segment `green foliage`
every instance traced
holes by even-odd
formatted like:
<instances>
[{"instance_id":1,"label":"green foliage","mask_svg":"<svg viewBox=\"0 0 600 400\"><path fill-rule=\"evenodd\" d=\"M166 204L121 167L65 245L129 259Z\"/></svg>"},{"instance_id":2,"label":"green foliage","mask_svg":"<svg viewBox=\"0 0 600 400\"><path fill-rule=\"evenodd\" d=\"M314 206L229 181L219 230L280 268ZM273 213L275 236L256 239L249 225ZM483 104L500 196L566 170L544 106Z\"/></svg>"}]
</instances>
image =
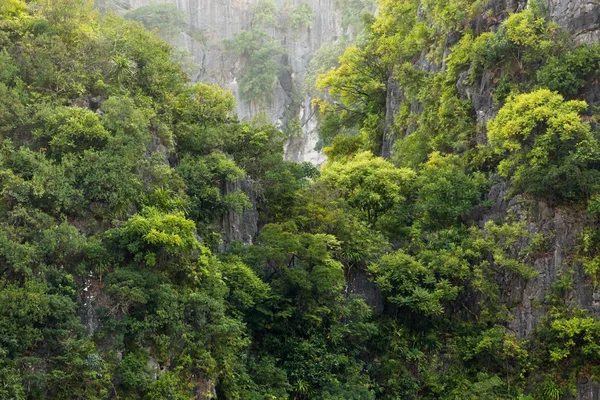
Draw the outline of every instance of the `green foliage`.
<instances>
[{"instance_id":1,"label":"green foliage","mask_svg":"<svg viewBox=\"0 0 600 400\"><path fill-rule=\"evenodd\" d=\"M64 155L70 153L81 153L85 150L92 148L102 149L110 137L109 133L102 125L97 115L91 111L86 109L73 107L69 107L58 110L43 118L43 122L44 126L43 130L34 131L34 137L43 142L43 147L48 149L48 153L52 158L60 159Z\"/></svg>"},{"instance_id":2,"label":"green foliage","mask_svg":"<svg viewBox=\"0 0 600 400\"><path fill-rule=\"evenodd\" d=\"M509 74L528 74L528 68L537 69L549 54L560 52L566 45L566 40L558 25L535 13L531 8L511 15L502 24L498 32L493 35L486 35L485 40L478 49L479 58L486 68L499 68Z\"/></svg>"},{"instance_id":3,"label":"green foliage","mask_svg":"<svg viewBox=\"0 0 600 400\"><path fill-rule=\"evenodd\" d=\"M54 397L80 397L94 399L101 399L107 395L106 384L110 377L106 372L104 362L83 332L83 327L78 321L74 293L68 291L73 289L73 281L61 290L60 288L39 280L33 280L22 287L2 281L0 285L0 298L6 306L0 313L0 328L2 336L0 343L0 350L3 354L3 359L16 361L13 365L18 366L17 376L21 377L22 387L15 380L3 381L4 390L17 396L22 395L27 386L27 398L42 398L46 395Z\"/></svg>"},{"instance_id":4,"label":"green foliage","mask_svg":"<svg viewBox=\"0 0 600 400\"><path fill-rule=\"evenodd\" d=\"M338 61L345 49L345 42L341 41L329 44L323 44L311 59L306 73L304 77L304 91L318 98L316 83L319 76L326 73L333 68L337 68L339 65Z\"/></svg>"},{"instance_id":5,"label":"green foliage","mask_svg":"<svg viewBox=\"0 0 600 400\"><path fill-rule=\"evenodd\" d=\"M152 383L147 394L146 398L150 400L157 400L166 398L176 400L190 400L194 398L193 393L188 385L187 385L174 373L168 372Z\"/></svg>"},{"instance_id":6,"label":"green foliage","mask_svg":"<svg viewBox=\"0 0 600 400\"><path fill-rule=\"evenodd\" d=\"M581 45L570 51L561 53L548 59L543 67L537 71L536 76L539 85L559 93L565 97L571 98L579 94L589 79L591 74L599 69L600 55L598 45L595 44L591 45Z\"/></svg>"},{"instance_id":7,"label":"green foliage","mask_svg":"<svg viewBox=\"0 0 600 400\"><path fill-rule=\"evenodd\" d=\"M379 217L384 213L396 207L402 207L411 188L415 175L410 169L397 169L390 163L381 158L373 157L371 153L364 152L358 154L346 163L336 162L331 163L323 172L321 176L323 183L341 191L341 195L347 198L349 205L361 210L364 214L364 218L372 225L376 224Z\"/></svg>"},{"instance_id":8,"label":"green foliage","mask_svg":"<svg viewBox=\"0 0 600 400\"><path fill-rule=\"evenodd\" d=\"M436 279L434 271L424 266L402 251L397 252L383 257L377 266L371 268L371 272L378 277L376 281L383 292L387 294L390 301L407 308L414 312L422 314L426 316L443 314L442 301L455 299L459 289L452 286L447 279Z\"/></svg>"},{"instance_id":9,"label":"green foliage","mask_svg":"<svg viewBox=\"0 0 600 400\"><path fill-rule=\"evenodd\" d=\"M349 28L359 30L363 28L363 21L361 17L365 13L371 12L375 4L374 0L336 0L335 2L342 12L342 25L345 31Z\"/></svg>"},{"instance_id":10,"label":"green foliage","mask_svg":"<svg viewBox=\"0 0 600 400\"><path fill-rule=\"evenodd\" d=\"M134 352L125 355L119 365L119 374L122 384L134 392L137 390L143 391L152 381L152 372L148 368L148 355L143 352L140 351Z\"/></svg>"},{"instance_id":11,"label":"green foliage","mask_svg":"<svg viewBox=\"0 0 600 400\"><path fill-rule=\"evenodd\" d=\"M572 351L581 352L582 355L592 358L596 358L600 349L597 344L597 337L599 333L600 322L594 318L581 316L567 319L556 320L551 323L551 329L558 339L563 342L563 347L551 348L550 353L550 361L557 362L569 356Z\"/></svg>"},{"instance_id":12,"label":"green foliage","mask_svg":"<svg viewBox=\"0 0 600 400\"><path fill-rule=\"evenodd\" d=\"M289 25L291 29L296 30L306 28L311 26L315 13L308 2L304 1L292 9L289 16Z\"/></svg>"},{"instance_id":13,"label":"green foliage","mask_svg":"<svg viewBox=\"0 0 600 400\"><path fill-rule=\"evenodd\" d=\"M488 124L490 144L495 147L496 151L508 155L498 166L501 176L512 178L512 186L514 191L542 197L554 202L583 200L587 198L597 190L598 176L595 170L590 168L598 163L599 152L598 143L592 134L589 124L581 120L580 113L588 107L584 101L564 101L563 97L547 90L539 90L535 92L510 98L499 112L497 117Z\"/></svg>"},{"instance_id":14,"label":"green foliage","mask_svg":"<svg viewBox=\"0 0 600 400\"><path fill-rule=\"evenodd\" d=\"M156 29L161 37L167 40L172 38L183 30L185 26L185 14L173 4L151 4L139 7L127 13L125 18L142 23L146 29L151 30Z\"/></svg>"},{"instance_id":15,"label":"green foliage","mask_svg":"<svg viewBox=\"0 0 600 400\"><path fill-rule=\"evenodd\" d=\"M227 44L232 51L243 58L246 64L239 78L239 86L240 94L245 101L254 101L262 104L269 100L269 97L273 92L279 72L279 63L278 59L282 52L281 48L271 36L265 31L260 28L254 28L254 29L237 33Z\"/></svg>"},{"instance_id":16,"label":"green foliage","mask_svg":"<svg viewBox=\"0 0 600 400\"><path fill-rule=\"evenodd\" d=\"M181 160L177 168L178 173L183 179L187 188L187 193L191 200L192 205L189 211L195 220L208 223L213 218L228 210L240 211L250 207L247 195L238 190L226 192L226 187L244 176L244 171L239 168L232 159L228 159L223 153L214 153L208 156L200 158L186 155Z\"/></svg>"},{"instance_id":17,"label":"green foliage","mask_svg":"<svg viewBox=\"0 0 600 400\"><path fill-rule=\"evenodd\" d=\"M156 209L150 208L144 208L141 213L134 215L125 222L122 227L109 234L121 243L133 254L136 261L141 262L150 267L164 268L170 257L180 258L188 254L195 249L199 248L199 244L194 236L195 225L193 221L186 219L182 213L165 214ZM179 268L183 267L174 262L173 266Z\"/></svg>"},{"instance_id":18,"label":"green foliage","mask_svg":"<svg viewBox=\"0 0 600 400\"><path fill-rule=\"evenodd\" d=\"M438 152L430 153L430 159L423 165L416 182L418 188L415 209L418 214L419 221L423 226L436 229L440 227L455 225L476 204L480 197L480 190L485 181L484 175L467 176L462 169L458 157L454 156L441 156Z\"/></svg>"},{"instance_id":19,"label":"green foliage","mask_svg":"<svg viewBox=\"0 0 600 400\"><path fill-rule=\"evenodd\" d=\"M9 0L0 5L0 15L4 18L16 18L20 17L25 13L26 9L25 3L19 0Z\"/></svg>"},{"instance_id":20,"label":"green foliage","mask_svg":"<svg viewBox=\"0 0 600 400\"><path fill-rule=\"evenodd\" d=\"M0 363L0 397L20 399L193 398L258 399L504 399L559 398L572 394L577 378L598 379L600 324L590 311L580 309L583 272L596 285L598 270L598 146L588 105L580 100L598 70L596 45L574 45L557 25L546 20L539 2L506 18L494 32L478 32L496 26L482 1L379 1L375 17L369 1L339 1L346 33L358 39L344 52L348 37L321 51L307 78L325 90L316 100L328 162L322 168L283 161L284 135L261 117L243 123L235 119L233 95L215 86L192 84L172 61L172 49L140 25L112 15L100 16L76 0L26 2L7 0L0 5ZM306 2L295 2L283 16L272 0L254 6L252 26L229 41L230 48L245 60L239 85L244 98L264 105L279 73L280 50L269 33L284 21L295 30L310 25L314 14ZM182 29L181 18L172 5L152 5L134 10L128 15L167 36ZM578 253L554 233L547 213L583 227ZM491 85L499 112L488 124L487 144L478 102ZM515 332L515 315L536 315L536 326ZM222 233L241 228L258 231L243 244ZM547 281L553 287L521 303L522 292ZM377 157L385 143L386 155L395 139L392 161ZM515 194L528 194L517 199L501 198L507 184ZM581 219L582 203L587 203L590 216ZM390 99L400 103L393 119Z\"/></svg>"},{"instance_id":21,"label":"green foliage","mask_svg":"<svg viewBox=\"0 0 600 400\"><path fill-rule=\"evenodd\" d=\"M196 83L178 97L177 111L180 122L184 122L188 124L199 124L205 126L211 126L223 124L228 121L235 107L235 100L232 94L215 85L210 86L202 83Z\"/></svg>"},{"instance_id":22,"label":"green foliage","mask_svg":"<svg viewBox=\"0 0 600 400\"><path fill-rule=\"evenodd\" d=\"M237 259L220 263L200 241L199 231L210 237L221 236L208 228L209 223L248 206L248 198L243 193L224 193L227 185L245 176L237 161L258 179L265 175L266 165L285 165L272 160L283 152L275 129L251 123L239 124L232 116L233 96L211 85L189 85L180 68L170 61L170 47L140 26L110 14L101 18L78 2L63 0L27 6L21 2L2 2L0 100L2 142L0 148L0 269L3 279L0 285L0 299L10 305L0 312L0 398L56 398L190 398L209 395L213 384L222 398L239 398L250 378L244 364L249 341L243 321L246 311L264 304L271 289L250 268Z\"/></svg>"},{"instance_id":23,"label":"green foliage","mask_svg":"<svg viewBox=\"0 0 600 400\"><path fill-rule=\"evenodd\" d=\"M276 20L278 9L276 4L274 0L259 0L254 6L252 10L253 14L253 23L258 26L270 27L276 25Z\"/></svg>"},{"instance_id":24,"label":"green foliage","mask_svg":"<svg viewBox=\"0 0 600 400\"><path fill-rule=\"evenodd\" d=\"M331 70L320 76L317 81L317 88L321 90L327 89L328 95L333 97L334 101L330 102L317 101L321 112L324 115L340 113L341 123L347 126L358 125L372 143L374 149L381 144L377 141L380 136L381 124L385 107L387 71L386 65L381 62L376 55L372 54L372 49L363 49L352 46L347 49L339 60L340 64L339 68ZM364 123L357 123L360 119Z\"/></svg>"}]
</instances>

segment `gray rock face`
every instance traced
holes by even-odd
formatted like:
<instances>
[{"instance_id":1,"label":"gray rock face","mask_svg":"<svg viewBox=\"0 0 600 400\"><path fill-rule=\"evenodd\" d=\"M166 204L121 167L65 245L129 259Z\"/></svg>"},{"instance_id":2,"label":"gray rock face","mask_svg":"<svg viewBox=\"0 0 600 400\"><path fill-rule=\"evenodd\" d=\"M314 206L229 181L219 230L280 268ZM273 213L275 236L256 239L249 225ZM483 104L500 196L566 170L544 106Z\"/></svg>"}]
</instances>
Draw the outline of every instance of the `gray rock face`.
<instances>
[{"instance_id":1,"label":"gray rock face","mask_svg":"<svg viewBox=\"0 0 600 400\"><path fill-rule=\"evenodd\" d=\"M575 40L583 42L588 42L600 40L600 5L597 1L581 0L549 0L548 5L549 14L551 18L566 28Z\"/></svg>"},{"instance_id":2,"label":"gray rock face","mask_svg":"<svg viewBox=\"0 0 600 400\"><path fill-rule=\"evenodd\" d=\"M188 32L182 33L176 43L186 48L190 53L199 71L192 77L194 81L218 84L232 91L237 100L237 113L241 120L250 118L263 111L269 120L279 126L283 126L288 118L299 118L302 126L302 134L291 138L286 148L286 159L293 161L309 161L317 165L323 163L325 159L321 152L314 150L319 138L310 97L304 94L303 86L304 76L313 57L323 44L335 42L342 34L341 12L337 9L335 0L275 0L279 10L291 9L305 2L313 9L314 17L310 26L292 30L286 24L285 18L280 14L277 28L271 28L269 32L284 50L284 55L280 57L281 66L276 88L271 99L264 109L257 104L243 101L240 96L237 78L244 67L243 60L227 51L224 41L233 37L236 33L250 28L252 10L259 0L126 0L129 7L133 8L156 3L174 3L187 17ZM286 113L291 106L298 109ZM301 98L300 107L294 106Z\"/></svg>"},{"instance_id":3,"label":"gray rock face","mask_svg":"<svg viewBox=\"0 0 600 400\"><path fill-rule=\"evenodd\" d=\"M546 203L529 200L518 195L509 201L505 199L507 185L503 183L493 188L488 196L490 200L497 200L497 206L492 208L480 221L481 224L490 219L502 219L508 216L514 221L525 222L527 231L532 235L539 233L543 234L547 241L546 251L535 256L532 266L538 275L528 280L522 279L514 279L499 282L504 295L503 301L511 307L512 319L506 327L519 338L524 339L531 335L542 317L548 310L547 297L551 292L554 284L560 276L572 269L572 291L563 299L566 307L585 309L596 318L600 317L600 293L583 271L582 265L573 260L584 227L589 224L588 216L585 210L557 209L549 207ZM577 382L575 397L564 397L569 400L598 400L600 396L600 385L586 379L582 379Z\"/></svg>"},{"instance_id":4,"label":"gray rock face","mask_svg":"<svg viewBox=\"0 0 600 400\"><path fill-rule=\"evenodd\" d=\"M371 307L373 315L380 315L384 310L384 298L379 286L372 282L367 272L362 269L352 269L346 277L347 283L347 295L358 295L364 298L367 305Z\"/></svg>"},{"instance_id":5,"label":"gray rock face","mask_svg":"<svg viewBox=\"0 0 600 400\"><path fill-rule=\"evenodd\" d=\"M388 158L392 155L393 145L397 139L395 131L393 128L395 111L399 109L401 103L402 97L399 84L390 77L387 84L386 109L386 117L382 145L382 157Z\"/></svg>"},{"instance_id":6,"label":"gray rock face","mask_svg":"<svg viewBox=\"0 0 600 400\"><path fill-rule=\"evenodd\" d=\"M260 0L125 0L126 8L132 9L150 4L163 3L175 4L185 15L187 27L174 41L177 46L187 48L198 70L191 79L211 84L215 83L232 91L237 101L237 114L242 121L263 112L269 120L281 128L289 118L298 118L301 126L301 133L290 138L285 147L285 158L290 161L301 162L307 161L320 166L325 160L325 156L315 148L319 140L317 124L310 97L304 93L304 77L314 55L324 44L334 42L342 36L341 12L337 8L335 0L275 0L279 10L277 28L270 28L269 33L283 50L280 60L281 65L274 94L263 109L259 104L243 101L240 95L237 78L245 67L244 60L227 50L225 42L239 32L251 28L253 9ZM221 221L216 221L221 228L223 243L220 250L225 250L235 241L251 245L258 232L258 216L251 181L247 178L226 186L225 194L241 190L249 196L253 207L240 213L228 212ZM310 25L299 29L288 29L282 10L291 9L306 2L315 13Z\"/></svg>"},{"instance_id":7,"label":"gray rock face","mask_svg":"<svg viewBox=\"0 0 600 400\"><path fill-rule=\"evenodd\" d=\"M457 85L458 92L461 97L472 101L476 114L477 125L481 127L485 127L488 121L494 118L498 110L497 105L493 102L492 89L494 85L492 81L492 76L488 71L484 71L481 78L474 85L470 85L465 81L468 79L469 71L465 71L460 75ZM487 137L484 129L481 129L482 135L478 135L476 139L478 144L483 144L487 143Z\"/></svg>"},{"instance_id":8,"label":"gray rock face","mask_svg":"<svg viewBox=\"0 0 600 400\"><path fill-rule=\"evenodd\" d=\"M481 215L478 222L481 228L489 220L500 221L523 222L531 238L536 234L542 234L545 239L545 248L543 252L536 255L531 265L538 275L530 279L512 279L500 282L505 294L505 303L514 305L513 317L507 328L520 338L526 338L532 333L539 320L546 312L546 298L558 276L574 267L573 283L574 293L571 299L566 299L570 305L581 307L594 311L599 309L597 304L593 304L592 299L593 286L587 281L579 264L573 265L572 255L580 241L581 234L589 218L584 210L575 210L549 207L545 202L532 200L519 195L507 200L508 185L504 182L493 186L487 196L487 200L493 203L490 209ZM522 243L516 246L518 250L528 243Z\"/></svg>"},{"instance_id":9,"label":"gray rock face","mask_svg":"<svg viewBox=\"0 0 600 400\"><path fill-rule=\"evenodd\" d=\"M302 130L302 134L290 137L284 148L284 152L286 161L301 162L309 162L317 166L322 164L326 161L326 157L321 151L316 149L319 139L318 125L315 116L315 112L308 97L301 105L299 113Z\"/></svg>"},{"instance_id":10,"label":"gray rock face","mask_svg":"<svg viewBox=\"0 0 600 400\"><path fill-rule=\"evenodd\" d=\"M251 180L248 176L233 183L227 183L225 190L225 194L241 191L247 195L252 205L250 209L240 212L230 211L225 214L220 224L222 228L223 243L220 250L226 250L232 242L240 242L247 245L252 245L255 237L258 233L258 212L256 208L256 200Z\"/></svg>"},{"instance_id":11,"label":"gray rock face","mask_svg":"<svg viewBox=\"0 0 600 400\"><path fill-rule=\"evenodd\" d=\"M577 400L600 400L600 389L598 385L587 379L580 379L577 384L578 391Z\"/></svg>"}]
</instances>

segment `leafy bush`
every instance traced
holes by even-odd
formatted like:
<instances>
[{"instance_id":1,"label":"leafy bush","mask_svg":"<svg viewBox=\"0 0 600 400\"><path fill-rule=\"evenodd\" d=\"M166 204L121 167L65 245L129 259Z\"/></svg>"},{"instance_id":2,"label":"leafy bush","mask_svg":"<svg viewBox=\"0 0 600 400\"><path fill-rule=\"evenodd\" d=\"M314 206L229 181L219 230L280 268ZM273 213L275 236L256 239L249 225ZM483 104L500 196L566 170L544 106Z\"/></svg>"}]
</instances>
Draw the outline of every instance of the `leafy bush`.
<instances>
[{"instance_id":1,"label":"leafy bush","mask_svg":"<svg viewBox=\"0 0 600 400\"><path fill-rule=\"evenodd\" d=\"M276 22L277 15L278 9L277 5L274 0L258 0L252 9L253 17L253 22L255 26L270 27L275 26Z\"/></svg>"},{"instance_id":2,"label":"leafy bush","mask_svg":"<svg viewBox=\"0 0 600 400\"><path fill-rule=\"evenodd\" d=\"M239 88L241 97L247 101L255 101L262 105L270 98L276 83L280 66L277 58L282 54L282 50L271 36L263 30L259 28L255 28L249 31L242 31L235 35L227 44L235 53L243 57L246 62L246 64L239 78Z\"/></svg>"},{"instance_id":3,"label":"leafy bush","mask_svg":"<svg viewBox=\"0 0 600 400\"><path fill-rule=\"evenodd\" d=\"M292 9L289 18L289 25L292 30L297 30L311 26L315 14L313 10L310 5L305 1L304 1Z\"/></svg>"},{"instance_id":4,"label":"leafy bush","mask_svg":"<svg viewBox=\"0 0 600 400\"><path fill-rule=\"evenodd\" d=\"M130 20L142 23L146 29L151 30L156 29L161 37L167 40L172 38L181 32L185 27L185 14L175 4L165 3L151 4L142 6L130 11L126 14L126 18Z\"/></svg>"},{"instance_id":5,"label":"leafy bush","mask_svg":"<svg viewBox=\"0 0 600 400\"><path fill-rule=\"evenodd\" d=\"M551 90L555 91L568 98L572 98L580 93L592 73L600 68L600 47L596 44L590 45L579 45L574 49L548 58L544 66L537 71L536 75L538 84Z\"/></svg>"},{"instance_id":6,"label":"leafy bush","mask_svg":"<svg viewBox=\"0 0 600 400\"><path fill-rule=\"evenodd\" d=\"M109 132L103 127L97 114L87 109L72 107L67 107L57 110L46 116L43 119L44 128L34 131L34 137L41 141L48 151L49 155L57 159L61 159L63 155L70 153L81 153L85 150L90 149L100 149L105 146L111 136Z\"/></svg>"},{"instance_id":7,"label":"leafy bush","mask_svg":"<svg viewBox=\"0 0 600 400\"><path fill-rule=\"evenodd\" d=\"M418 223L427 228L432 228L436 229L453 225L460 221L480 199L482 186L485 182L485 177L478 174L470 176L464 173L456 156L443 156L435 152L430 154L430 158L423 166L416 180L417 194L415 202L415 210L418 214Z\"/></svg>"},{"instance_id":8,"label":"leafy bush","mask_svg":"<svg viewBox=\"0 0 600 400\"><path fill-rule=\"evenodd\" d=\"M506 154L506 158L501 161L498 169L501 175L511 179L513 193L525 193L545 198L555 203L570 201L584 201L599 189L600 175L595 168L600 160L600 147L588 123L584 122L580 113L587 108L587 103L580 101L565 101L561 95L543 89L530 93L511 97L500 110L496 118L488 123L488 135L490 143L498 153Z\"/></svg>"}]
</instances>

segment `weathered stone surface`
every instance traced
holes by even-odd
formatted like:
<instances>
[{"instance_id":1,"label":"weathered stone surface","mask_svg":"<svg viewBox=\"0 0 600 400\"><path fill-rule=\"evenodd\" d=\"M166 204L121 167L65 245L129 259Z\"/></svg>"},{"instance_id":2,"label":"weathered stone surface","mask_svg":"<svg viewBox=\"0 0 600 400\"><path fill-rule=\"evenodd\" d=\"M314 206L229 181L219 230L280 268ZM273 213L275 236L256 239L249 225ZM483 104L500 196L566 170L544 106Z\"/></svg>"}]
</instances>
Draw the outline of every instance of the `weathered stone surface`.
<instances>
[{"instance_id":1,"label":"weathered stone surface","mask_svg":"<svg viewBox=\"0 0 600 400\"><path fill-rule=\"evenodd\" d=\"M496 114L498 110L498 106L493 102L492 90L494 85L490 71L484 71L481 77L473 84L468 84L469 71L466 71L461 74L457 83L458 92L461 98L472 100L476 116L477 125L481 127L485 127L488 121L492 119ZM485 134L477 137L477 144L484 144L488 141ZM485 129L479 130L485 133Z\"/></svg>"},{"instance_id":2,"label":"weathered stone surface","mask_svg":"<svg viewBox=\"0 0 600 400\"><path fill-rule=\"evenodd\" d=\"M318 129L318 125L315 116L315 112L309 99L305 99L300 108L299 113L302 130L302 134L290 137L284 147L285 161L302 162L309 162L317 166L322 164L327 160L322 151L317 149L318 144L320 139Z\"/></svg>"},{"instance_id":3,"label":"weathered stone surface","mask_svg":"<svg viewBox=\"0 0 600 400\"><path fill-rule=\"evenodd\" d=\"M394 123L394 117L401 104L402 96L399 84L391 77L389 77L387 85L386 107L385 120L385 124L383 136L381 157L390 158L393 150L393 145L398 138L395 136L397 135L396 131L393 127Z\"/></svg>"},{"instance_id":4,"label":"weathered stone surface","mask_svg":"<svg viewBox=\"0 0 600 400\"><path fill-rule=\"evenodd\" d=\"M532 265L538 276L527 280L508 275L499 281L503 301L510 307L513 317L506 327L519 338L524 339L531 335L540 320L548 310L547 297L551 292L553 285L560 275L572 269L573 291L565 300L566 306L587 309L593 316L600 317L600 292L585 275L581 264L574 259L584 227L590 223L586 210L568 207L560 208L551 208L544 202L517 196L507 199L508 185L505 181L492 187L487 196L487 200L493 204L489 208L478 215L478 226L483 227L486 222L491 220L498 221L524 222L531 238L534 234L542 233L547 242L544 251L535 255ZM571 399L598 400L600 393L600 387L595 383L585 380L577 383L577 396ZM514 252L521 250L528 243L517 243Z\"/></svg>"},{"instance_id":5,"label":"weathered stone surface","mask_svg":"<svg viewBox=\"0 0 600 400\"><path fill-rule=\"evenodd\" d=\"M371 281L369 276L365 270L361 269L351 270L346 278L347 280L347 295L360 295L371 308L374 316L383 313L384 307L383 294L377 285Z\"/></svg>"},{"instance_id":6,"label":"weathered stone surface","mask_svg":"<svg viewBox=\"0 0 600 400\"><path fill-rule=\"evenodd\" d=\"M597 1L581 0L548 0L548 9L550 17L567 29L574 39L578 41L587 42L596 41L600 39L600 5Z\"/></svg>"},{"instance_id":7,"label":"weathered stone surface","mask_svg":"<svg viewBox=\"0 0 600 400\"><path fill-rule=\"evenodd\" d=\"M256 208L256 199L251 180L248 176L233 183L227 183L224 194L233 193L239 191L244 192L248 197L252 206L251 208L240 212L232 211L225 213L221 222L221 230L223 241L222 246L220 250L226 250L234 242L240 242L247 245L252 245L255 237L258 233L258 212Z\"/></svg>"},{"instance_id":8,"label":"weathered stone surface","mask_svg":"<svg viewBox=\"0 0 600 400\"><path fill-rule=\"evenodd\" d=\"M597 384L587 379L580 379L577 383L577 396L572 400L600 400L600 389Z\"/></svg>"}]
</instances>

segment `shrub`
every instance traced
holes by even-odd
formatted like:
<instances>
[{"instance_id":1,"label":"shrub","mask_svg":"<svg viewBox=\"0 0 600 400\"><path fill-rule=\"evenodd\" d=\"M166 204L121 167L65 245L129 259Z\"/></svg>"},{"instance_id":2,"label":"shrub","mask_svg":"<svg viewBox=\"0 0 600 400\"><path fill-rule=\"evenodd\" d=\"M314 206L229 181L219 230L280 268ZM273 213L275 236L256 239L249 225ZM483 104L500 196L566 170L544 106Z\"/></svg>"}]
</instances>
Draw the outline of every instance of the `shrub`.
<instances>
[{"instance_id":1,"label":"shrub","mask_svg":"<svg viewBox=\"0 0 600 400\"><path fill-rule=\"evenodd\" d=\"M511 185L513 193L524 193L547 199L554 203L585 200L600 187L600 174L596 168L600 161L600 146L591 131L590 125L582 120L581 112L587 108L587 103L580 101L565 101L563 97L557 93L544 89L529 93L510 97L494 119L488 123L488 135L490 144L495 148L497 153L507 155L499 164L499 172L503 177L512 179Z\"/></svg>"}]
</instances>

